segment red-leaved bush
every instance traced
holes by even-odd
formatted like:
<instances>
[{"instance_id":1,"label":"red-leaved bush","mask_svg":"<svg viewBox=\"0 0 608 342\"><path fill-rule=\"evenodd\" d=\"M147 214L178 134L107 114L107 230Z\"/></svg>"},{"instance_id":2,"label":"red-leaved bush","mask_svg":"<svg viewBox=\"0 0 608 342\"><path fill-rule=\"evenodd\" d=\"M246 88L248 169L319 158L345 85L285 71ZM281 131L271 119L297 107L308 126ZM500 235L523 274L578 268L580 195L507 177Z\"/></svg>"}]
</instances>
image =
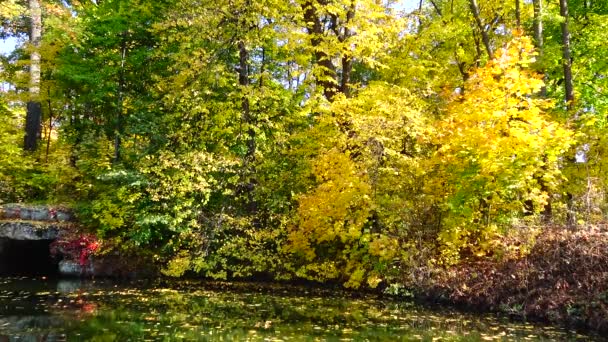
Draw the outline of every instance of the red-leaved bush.
<instances>
[{"instance_id":1,"label":"red-leaved bush","mask_svg":"<svg viewBox=\"0 0 608 342\"><path fill-rule=\"evenodd\" d=\"M61 237L50 244L50 252L52 256L57 258L61 256L71 260L77 260L81 266L85 266L88 262L89 256L95 253L99 249L100 245L99 241L93 234L79 234Z\"/></svg>"}]
</instances>

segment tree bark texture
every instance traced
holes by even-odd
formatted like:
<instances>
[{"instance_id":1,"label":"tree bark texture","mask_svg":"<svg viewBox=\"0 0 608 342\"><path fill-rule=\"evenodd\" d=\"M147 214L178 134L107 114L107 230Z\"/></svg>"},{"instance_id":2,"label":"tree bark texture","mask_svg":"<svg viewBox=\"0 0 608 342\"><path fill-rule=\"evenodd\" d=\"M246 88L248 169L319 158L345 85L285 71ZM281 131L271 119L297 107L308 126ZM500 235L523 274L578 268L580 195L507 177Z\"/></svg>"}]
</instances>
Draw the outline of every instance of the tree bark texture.
<instances>
[{"instance_id":1,"label":"tree bark texture","mask_svg":"<svg viewBox=\"0 0 608 342\"><path fill-rule=\"evenodd\" d=\"M242 111L242 121L247 127L247 133L248 137L247 142L247 150L245 158L247 162L251 162L254 160L256 147L255 142L255 131L253 127L254 122L251 112L249 98L245 95L242 99L241 107ZM249 52L246 47L244 42L240 41L238 44L239 54L239 83L244 89L250 85L249 70Z\"/></svg>"},{"instance_id":2,"label":"tree bark texture","mask_svg":"<svg viewBox=\"0 0 608 342\"><path fill-rule=\"evenodd\" d=\"M251 111L250 101L247 94L244 94L241 101L242 121L247 130L247 138L246 143L247 149L243 161L244 169L245 173L248 178L242 186L247 199L247 203L246 207L249 213L253 214L257 212L257 203L254 197L254 192L256 184L255 173L255 169L256 135L254 127L255 121ZM244 41L238 41L239 59L239 84L245 91L250 85L250 57L249 52Z\"/></svg>"},{"instance_id":3,"label":"tree bark texture","mask_svg":"<svg viewBox=\"0 0 608 342\"><path fill-rule=\"evenodd\" d=\"M542 19L543 5L542 0L533 0L533 7L534 15L533 26L534 36L535 42L541 56L542 56L543 52L544 39L543 36L543 23Z\"/></svg>"},{"instance_id":4,"label":"tree bark texture","mask_svg":"<svg viewBox=\"0 0 608 342\"><path fill-rule=\"evenodd\" d=\"M562 50L563 54L562 61L564 76L565 98L568 110L572 108L574 98L572 72L572 62L570 44L569 17L568 4L568 0L560 0L560 15L564 18L561 24L562 40Z\"/></svg>"},{"instance_id":5,"label":"tree bark texture","mask_svg":"<svg viewBox=\"0 0 608 342\"><path fill-rule=\"evenodd\" d=\"M346 97L350 97L350 93L351 77L353 66L353 62L351 56L345 53L342 59L342 77L341 81L340 90ZM339 39L342 44L353 35L352 31L348 26L354 18L355 14L355 3L356 2L352 1L347 13L345 26L343 35L339 35ZM334 28L338 31L337 28L338 27Z\"/></svg>"},{"instance_id":6,"label":"tree bark texture","mask_svg":"<svg viewBox=\"0 0 608 342\"><path fill-rule=\"evenodd\" d=\"M543 22L543 4L542 0L533 0L533 11L534 15L533 20L533 30L534 38L538 52L538 56L542 63L544 52ZM547 93L547 88L544 84L540 91L540 96L546 97ZM544 76L543 79L546 84L547 76L543 67L542 72Z\"/></svg>"},{"instance_id":7,"label":"tree bark texture","mask_svg":"<svg viewBox=\"0 0 608 342\"><path fill-rule=\"evenodd\" d=\"M478 28L481 34L483 43L485 47L489 60L493 59L494 55L489 36L488 31L482 21L480 14L479 6L476 0L469 0L469 4L471 11L473 15Z\"/></svg>"},{"instance_id":8,"label":"tree bark texture","mask_svg":"<svg viewBox=\"0 0 608 342\"><path fill-rule=\"evenodd\" d=\"M517 28L520 29L521 27L521 13L520 4L520 0L515 0L515 6L516 24Z\"/></svg>"},{"instance_id":9,"label":"tree bark texture","mask_svg":"<svg viewBox=\"0 0 608 342\"><path fill-rule=\"evenodd\" d=\"M41 122L42 116L41 105L39 97L40 91L40 64L41 58L39 50L42 32L42 16L40 2L39 0L29 0L28 4L31 18L30 39L31 48L30 61L30 72L29 99L27 105L24 144L24 149L28 151L36 151L38 142L41 138Z\"/></svg>"},{"instance_id":10,"label":"tree bark texture","mask_svg":"<svg viewBox=\"0 0 608 342\"><path fill-rule=\"evenodd\" d=\"M323 24L316 10L314 1L307 1L302 5L304 12L304 18L308 34L312 37L311 40L312 47L314 48L315 62L321 69L317 82L323 89L323 96L331 103L338 92L337 74L336 68L332 61L330 56L319 48L322 44L322 37L325 31Z\"/></svg>"},{"instance_id":11,"label":"tree bark texture","mask_svg":"<svg viewBox=\"0 0 608 342\"><path fill-rule=\"evenodd\" d=\"M121 44L121 61L119 75L117 95L116 116L116 125L114 134L114 157L113 159L114 163L118 163L121 158L121 154L122 134L124 130L123 123L123 100L125 84L125 65L127 49L127 33L126 31L121 34L122 39Z\"/></svg>"}]
</instances>

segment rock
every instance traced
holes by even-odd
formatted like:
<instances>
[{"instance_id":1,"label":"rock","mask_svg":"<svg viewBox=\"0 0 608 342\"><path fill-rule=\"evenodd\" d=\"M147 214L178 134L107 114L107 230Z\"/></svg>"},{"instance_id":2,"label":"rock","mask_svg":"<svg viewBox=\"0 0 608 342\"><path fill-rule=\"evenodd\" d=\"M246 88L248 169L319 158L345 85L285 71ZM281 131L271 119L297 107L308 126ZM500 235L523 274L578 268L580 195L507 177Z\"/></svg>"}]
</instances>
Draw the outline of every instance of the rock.
<instances>
[{"instance_id":1,"label":"rock","mask_svg":"<svg viewBox=\"0 0 608 342\"><path fill-rule=\"evenodd\" d=\"M58 266L59 272L61 275L70 276L79 276L83 275L83 268L78 262L70 260L63 260L59 262Z\"/></svg>"},{"instance_id":2,"label":"rock","mask_svg":"<svg viewBox=\"0 0 608 342\"><path fill-rule=\"evenodd\" d=\"M32 209L29 207L21 207L20 210L20 218L23 220L31 220L32 218Z\"/></svg>"},{"instance_id":3,"label":"rock","mask_svg":"<svg viewBox=\"0 0 608 342\"><path fill-rule=\"evenodd\" d=\"M7 204L2 207L2 213L1 217L7 219L20 219L20 215L21 208L19 205L15 204Z\"/></svg>"},{"instance_id":4,"label":"rock","mask_svg":"<svg viewBox=\"0 0 608 342\"><path fill-rule=\"evenodd\" d=\"M140 264L134 265L132 261L118 256L89 256L87 263L84 267L78 261L69 259L64 259L58 263L58 270L61 275L73 277L86 277L118 278L127 279L150 278L155 276L153 266L149 264Z\"/></svg>"},{"instance_id":5,"label":"rock","mask_svg":"<svg viewBox=\"0 0 608 342\"><path fill-rule=\"evenodd\" d=\"M64 259L60 261L58 265L58 269L60 274L66 276L77 276L75 277L84 276L93 276L98 275L92 262L85 266L82 266L78 261Z\"/></svg>"},{"instance_id":6,"label":"rock","mask_svg":"<svg viewBox=\"0 0 608 342\"><path fill-rule=\"evenodd\" d=\"M6 238L18 240L53 240L58 237L59 227L55 225L47 225L41 226L30 222L14 221L5 221L0 223L0 238Z\"/></svg>"},{"instance_id":7,"label":"rock","mask_svg":"<svg viewBox=\"0 0 608 342\"><path fill-rule=\"evenodd\" d=\"M51 221L68 222L73 220L73 214L67 209L63 207L53 207L41 205L8 204L6 204L0 207L0 219L15 219L39 221Z\"/></svg>"},{"instance_id":8,"label":"rock","mask_svg":"<svg viewBox=\"0 0 608 342\"><path fill-rule=\"evenodd\" d=\"M36 221L47 221L50 219L49 210L47 207L39 206L35 206L37 207L31 207L30 210L30 219Z\"/></svg>"},{"instance_id":9,"label":"rock","mask_svg":"<svg viewBox=\"0 0 608 342\"><path fill-rule=\"evenodd\" d=\"M55 213L55 218L57 221L66 222L72 221L73 217L73 216L69 211L65 210L56 210Z\"/></svg>"}]
</instances>

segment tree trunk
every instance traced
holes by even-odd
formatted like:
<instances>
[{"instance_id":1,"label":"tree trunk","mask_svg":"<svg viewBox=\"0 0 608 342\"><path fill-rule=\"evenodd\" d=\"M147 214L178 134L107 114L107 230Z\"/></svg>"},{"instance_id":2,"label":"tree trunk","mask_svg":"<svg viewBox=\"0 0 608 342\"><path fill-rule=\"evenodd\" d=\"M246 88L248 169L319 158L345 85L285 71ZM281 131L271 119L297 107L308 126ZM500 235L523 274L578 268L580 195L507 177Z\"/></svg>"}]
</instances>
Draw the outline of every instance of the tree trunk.
<instances>
[{"instance_id":1,"label":"tree trunk","mask_svg":"<svg viewBox=\"0 0 608 342\"><path fill-rule=\"evenodd\" d=\"M48 159L50 151L51 136L53 128L53 112L52 105L50 97L50 93L48 94L49 98L47 99L48 111L48 132L46 135L46 143L45 162L49 163L48 162Z\"/></svg>"},{"instance_id":2,"label":"tree trunk","mask_svg":"<svg viewBox=\"0 0 608 342\"><path fill-rule=\"evenodd\" d=\"M533 0L533 9L534 13L533 26L533 30L534 38L538 52L539 60L542 62L544 54L544 48L543 25L542 17L543 13L543 5L542 0ZM546 98L547 92L546 84L541 87L540 96ZM544 76L543 79L546 83L547 76L543 67L542 72Z\"/></svg>"},{"instance_id":3,"label":"tree trunk","mask_svg":"<svg viewBox=\"0 0 608 342\"><path fill-rule=\"evenodd\" d=\"M515 0L515 7L516 23L517 29L520 29L521 27L521 13L520 4L520 0Z\"/></svg>"},{"instance_id":4,"label":"tree trunk","mask_svg":"<svg viewBox=\"0 0 608 342\"><path fill-rule=\"evenodd\" d=\"M540 55L542 56L543 52L544 39L543 36L543 24L542 19L543 5L542 0L533 0L533 5L534 17L533 24L534 38Z\"/></svg>"},{"instance_id":5,"label":"tree trunk","mask_svg":"<svg viewBox=\"0 0 608 342\"><path fill-rule=\"evenodd\" d=\"M41 59L39 50L42 32L42 16L40 2L39 0L29 0L29 7L31 19L30 41L31 45L30 66L30 81L29 90L30 96L27 105L24 144L24 149L28 151L35 151L41 136L41 117L42 119L41 103L39 98L40 92L40 61Z\"/></svg>"},{"instance_id":6,"label":"tree trunk","mask_svg":"<svg viewBox=\"0 0 608 342\"><path fill-rule=\"evenodd\" d=\"M573 108L574 96L573 89L572 62L570 44L569 19L568 0L560 0L560 15L564 18L561 24L562 42L562 53L563 51L562 61L564 76L565 99L568 112ZM576 217L574 209L574 196L570 193L566 193L567 203L567 224L573 228L576 221Z\"/></svg>"},{"instance_id":7,"label":"tree trunk","mask_svg":"<svg viewBox=\"0 0 608 342\"><path fill-rule=\"evenodd\" d=\"M572 108L574 98L572 74L572 63L570 45L569 19L568 6L568 0L560 0L560 15L564 18L561 24L562 38L562 45L563 57L562 62L564 74L565 98L568 110Z\"/></svg>"},{"instance_id":8,"label":"tree trunk","mask_svg":"<svg viewBox=\"0 0 608 342\"><path fill-rule=\"evenodd\" d=\"M241 104L242 114L242 121L247 127L247 150L245 158L247 162L253 162L255 158L255 152L256 148L255 141L255 131L253 127L253 118L251 114L250 103L247 96L243 96ZM249 72L249 53L243 41L238 42L239 54L239 83L244 89L250 85Z\"/></svg>"},{"instance_id":9,"label":"tree trunk","mask_svg":"<svg viewBox=\"0 0 608 342\"><path fill-rule=\"evenodd\" d=\"M488 32L483 23L481 19L479 8L478 3L477 5L477 0L469 0L469 5L477 25L482 37L482 40L489 58L491 60L494 56Z\"/></svg>"},{"instance_id":10,"label":"tree trunk","mask_svg":"<svg viewBox=\"0 0 608 342\"><path fill-rule=\"evenodd\" d=\"M322 87L324 97L331 103L338 92L337 74L335 65L333 63L330 56L319 48L322 44L322 37L325 30L315 7L315 2L311 1L307 1L302 5L304 12L304 20L306 24L307 33L311 36L311 43L314 50L315 60L316 64L321 68L320 73L317 78L318 85Z\"/></svg>"},{"instance_id":11,"label":"tree trunk","mask_svg":"<svg viewBox=\"0 0 608 342\"><path fill-rule=\"evenodd\" d=\"M255 169L254 165L255 159L256 145L255 141L256 135L254 128L254 119L251 112L250 103L248 96L244 94L241 101L242 121L247 128L246 153L243 159L243 171L247 179L242 183L243 191L247 197L247 211L251 214L257 213L257 204L254 197L254 192L256 183L255 176ZM250 83L250 77L249 52L244 42L239 40L238 44L239 54L239 84L245 92Z\"/></svg>"},{"instance_id":12,"label":"tree trunk","mask_svg":"<svg viewBox=\"0 0 608 342\"><path fill-rule=\"evenodd\" d=\"M544 48L543 25L542 17L543 13L543 5L542 0L533 0L533 9L534 13L533 24L533 30L534 38L541 62L544 54ZM541 218L544 223L549 223L553 217L553 212L550 195L541 212ZM540 175L537 179L541 188L541 192L545 192L549 194L550 189ZM547 97L547 90L546 85L543 85L540 91L539 96L543 98ZM544 68L542 68L543 79L546 83L547 77ZM546 155L542 158L546 159Z\"/></svg>"},{"instance_id":13,"label":"tree trunk","mask_svg":"<svg viewBox=\"0 0 608 342\"><path fill-rule=\"evenodd\" d=\"M118 163L121 158L121 150L123 127L123 103L124 95L125 79L125 75L124 71L126 58L127 46L127 33L126 31L121 34L122 39L121 44L121 61L119 75L117 100L116 113L116 125L114 134L114 155L113 162Z\"/></svg>"},{"instance_id":14,"label":"tree trunk","mask_svg":"<svg viewBox=\"0 0 608 342\"><path fill-rule=\"evenodd\" d=\"M346 97L350 97L351 75L353 66L353 62L351 56L344 52L342 59L342 77L341 81L340 90ZM355 14L355 3L356 2L352 1L346 16L346 21L343 35L338 39L343 43L353 35L352 30L348 27L354 18Z\"/></svg>"}]
</instances>

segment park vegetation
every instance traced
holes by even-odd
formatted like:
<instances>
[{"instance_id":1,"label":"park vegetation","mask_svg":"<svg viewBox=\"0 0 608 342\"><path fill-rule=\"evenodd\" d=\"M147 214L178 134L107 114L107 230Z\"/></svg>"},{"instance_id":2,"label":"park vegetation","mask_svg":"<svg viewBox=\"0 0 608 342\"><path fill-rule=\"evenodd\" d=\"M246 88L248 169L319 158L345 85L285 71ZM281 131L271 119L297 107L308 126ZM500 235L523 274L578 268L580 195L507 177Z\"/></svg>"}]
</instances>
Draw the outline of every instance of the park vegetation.
<instances>
[{"instance_id":1,"label":"park vegetation","mask_svg":"<svg viewBox=\"0 0 608 342\"><path fill-rule=\"evenodd\" d=\"M81 224L101 241L98 253L116 253L149 261L167 276L193 275L221 279L256 277L338 283L350 288L379 288L402 294L425 284L421 292L460 299L489 294L476 303L516 310L518 303L500 301L488 288L490 271L522 284L504 263L542 265L542 251L555 253L540 242L564 249L553 266L571 256L579 273L604 264L579 255L587 235L608 242L604 229L608 210L608 2L601 0L448 0L421 0L413 6L390 0L70 0L5 0L0 3L1 36L18 38L16 51L2 57L0 111L0 203L25 202L61 203L73 207ZM608 283L588 280L595 305L590 311L608 313ZM561 278L550 268L556 283L576 288L577 279ZM483 291L472 291L476 279L483 279ZM589 251L596 258L607 258L605 252Z\"/></svg>"}]
</instances>

